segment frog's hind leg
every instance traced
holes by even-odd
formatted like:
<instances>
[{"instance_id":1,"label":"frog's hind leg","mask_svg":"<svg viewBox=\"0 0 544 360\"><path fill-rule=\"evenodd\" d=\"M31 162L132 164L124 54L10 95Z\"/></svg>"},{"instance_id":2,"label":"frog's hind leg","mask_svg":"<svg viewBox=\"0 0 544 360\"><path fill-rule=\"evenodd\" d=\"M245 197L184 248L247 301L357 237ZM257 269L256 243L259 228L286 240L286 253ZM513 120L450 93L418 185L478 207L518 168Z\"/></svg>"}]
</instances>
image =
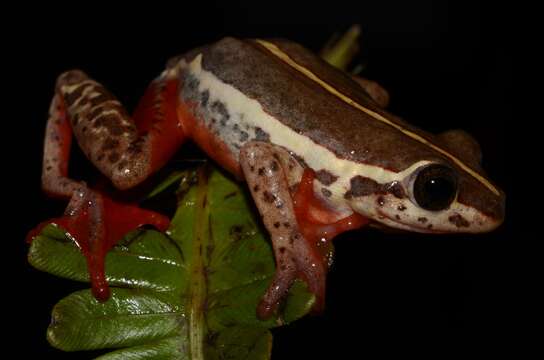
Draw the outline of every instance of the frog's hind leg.
<instances>
[{"instance_id":1,"label":"frog's hind leg","mask_svg":"<svg viewBox=\"0 0 544 360\"><path fill-rule=\"evenodd\" d=\"M45 225L52 223L62 226L74 240L87 258L93 292L98 299L105 300L109 294L104 271L104 258L108 250L127 232L145 224L150 224L161 230L166 230L169 222L165 216L140 208L134 204L124 204L115 202L99 192L91 189L84 184L68 177L68 166L73 133L87 157L120 188L131 187L144 180L160 163L156 158L164 155L164 148L156 152L149 148L158 140L161 131L168 131L166 121L175 122L174 105L169 102L173 85L163 86L163 78L154 82L144 97L138 113L139 128L129 117L119 102L100 85L86 76L83 72L75 70L62 74L57 81L56 91L51 104L46 130L42 174L42 188L48 194L55 197L71 199L63 217L46 221L29 233L29 240L40 232ZM175 145L166 146L168 152ZM176 136L175 141L183 140Z\"/></svg>"},{"instance_id":2,"label":"frog's hind leg","mask_svg":"<svg viewBox=\"0 0 544 360\"><path fill-rule=\"evenodd\" d=\"M56 93L62 102L64 111L77 142L89 160L119 189L126 189L134 187L142 182L163 165L185 139L183 131L177 120L177 81L174 70L172 74L167 71L152 82L139 104L133 118L131 117L122 105L104 86L90 78L82 71L74 70L63 74L57 79Z\"/></svg>"},{"instance_id":3,"label":"frog's hind leg","mask_svg":"<svg viewBox=\"0 0 544 360\"><path fill-rule=\"evenodd\" d=\"M63 100L59 94L55 94L50 107L44 143L44 154L42 172L42 188L49 196L70 199L63 217L46 221L30 232L29 241L34 236L39 234L45 225L52 223L62 226L86 254L89 269L97 269L90 274L93 291L98 298L102 299L107 298L109 292L105 280L103 258L98 255L102 252L97 248L105 245L105 241L100 241L100 238L104 238L103 206L103 200L100 194L93 191L87 187L85 183L76 181L68 177L68 166L72 137L72 130L64 106Z\"/></svg>"},{"instance_id":4,"label":"frog's hind leg","mask_svg":"<svg viewBox=\"0 0 544 360\"><path fill-rule=\"evenodd\" d=\"M64 72L58 77L46 129L42 175L42 187L45 192L52 196L69 198L82 184L67 178L71 144L73 135L87 158L119 189L127 189L137 185L146 179L149 175L162 166L163 159L173 152L185 138L181 129L177 124L176 103L176 80L166 72L150 84L132 119L119 101L103 86L78 70Z\"/></svg>"}]
</instances>

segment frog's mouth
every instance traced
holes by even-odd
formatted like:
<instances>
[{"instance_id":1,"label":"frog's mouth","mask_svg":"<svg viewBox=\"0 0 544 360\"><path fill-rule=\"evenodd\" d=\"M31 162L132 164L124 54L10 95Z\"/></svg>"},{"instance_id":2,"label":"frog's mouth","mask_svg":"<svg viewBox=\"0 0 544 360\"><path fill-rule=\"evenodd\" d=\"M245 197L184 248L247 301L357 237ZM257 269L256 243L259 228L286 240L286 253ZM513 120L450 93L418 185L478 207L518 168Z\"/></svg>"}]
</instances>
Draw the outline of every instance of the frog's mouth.
<instances>
[{"instance_id":1,"label":"frog's mouth","mask_svg":"<svg viewBox=\"0 0 544 360\"><path fill-rule=\"evenodd\" d=\"M401 221L389 215L378 209L377 211L380 221L373 221L372 225L375 227L388 230L394 232L415 232L433 234L442 234L446 232L444 231L438 230L430 228L429 230L428 225L424 226L413 224L409 224ZM377 226L374 225L375 222Z\"/></svg>"}]
</instances>

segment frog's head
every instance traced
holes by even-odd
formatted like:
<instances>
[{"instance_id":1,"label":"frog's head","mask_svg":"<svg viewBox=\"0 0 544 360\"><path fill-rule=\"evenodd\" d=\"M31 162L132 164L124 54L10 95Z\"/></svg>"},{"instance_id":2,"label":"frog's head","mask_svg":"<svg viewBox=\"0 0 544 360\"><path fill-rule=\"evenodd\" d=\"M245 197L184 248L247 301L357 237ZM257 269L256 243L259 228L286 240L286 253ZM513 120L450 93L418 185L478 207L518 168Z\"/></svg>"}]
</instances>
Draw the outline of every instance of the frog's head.
<instances>
[{"instance_id":1,"label":"frog's head","mask_svg":"<svg viewBox=\"0 0 544 360\"><path fill-rule=\"evenodd\" d=\"M351 191L355 193L359 190L372 188L370 196L352 197L351 205L354 210L388 227L418 232L451 233L463 232L476 233L491 231L502 223L504 216L504 193L486 178L480 166L481 155L478 144L466 133L457 130L444 133L434 139L447 154L453 154L453 157L438 155L424 158L412 163L405 169L397 173L394 181L380 182L363 176L353 177L351 181Z\"/></svg>"}]
</instances>

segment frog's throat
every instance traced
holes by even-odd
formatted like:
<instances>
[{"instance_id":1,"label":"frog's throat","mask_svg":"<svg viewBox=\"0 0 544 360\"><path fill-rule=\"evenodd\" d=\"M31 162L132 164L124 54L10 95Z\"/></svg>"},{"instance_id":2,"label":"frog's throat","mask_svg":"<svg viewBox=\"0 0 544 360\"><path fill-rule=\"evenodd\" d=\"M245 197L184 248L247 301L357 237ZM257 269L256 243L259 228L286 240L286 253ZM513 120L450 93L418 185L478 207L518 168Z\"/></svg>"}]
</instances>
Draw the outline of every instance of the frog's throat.
<instances>
[{"instance_id":1,"label":"frog's throat","mask_svg":"<svg viewBox=\"0 0 544 360\"><path fill-rule=\"evenodd\" d=\"M321 79L310 70L294 61L290 56L281 50L275 45L264 40L256 39L257 42L277 57L302 74L315 82L329 92L348 104L369 115L373 118L386 124L394 128L415 140L429 147L450 159L452 161L464 171L473 177L485 186L497 196L501 196L499 190L486 179L479 174L452 154L432 143L423 137L386 118L380 114L363 106L347 96L343 94Z\"/></svg>"}]
</instances>

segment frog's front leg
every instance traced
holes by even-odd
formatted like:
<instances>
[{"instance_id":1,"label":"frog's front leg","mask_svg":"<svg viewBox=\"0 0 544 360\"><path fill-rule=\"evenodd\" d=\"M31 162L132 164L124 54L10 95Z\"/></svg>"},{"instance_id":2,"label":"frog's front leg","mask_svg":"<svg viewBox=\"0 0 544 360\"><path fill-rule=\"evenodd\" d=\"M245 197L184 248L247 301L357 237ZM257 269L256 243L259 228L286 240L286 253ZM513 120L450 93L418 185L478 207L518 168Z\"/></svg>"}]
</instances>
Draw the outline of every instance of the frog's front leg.
<instances>
[{"instance_id":1,"label":"frog's front leg","mask_svg":"<svg viewBox=\"0 0 544 360\"><path fill-rule=\"evenodd\" d=\"M304 247L302 235L298 227L289 188L286 172L274 150L274 145L258 142L248 142L242 149L240 155L241 166L253 198L261 215L264 224L271 236L277 266L274 278L262 299L257 310L259 317L264 318L269 317L286 294L297 276L299 271L303 271L311 289L315 294L323 295L324 291L325 271L324 264L313 257L308 248Z\"/></svg>"},{"instance_id":2,"label":"frog's front leg","mask_svg":"<svg viewBox=\"0 0 544 360\"><path fill-rule=\"evenodd\" d=\"M320 310L324 307L325 284L328 261L319 250L317 243L324 239L329 240L337 234L364 225L366 220L354 215L339 219L332 216L330 221L323 220L323 215L320 220L315 220L315 213L325 213L324 209L308 206L308 197L313 199L313 180L304 181L309 170L303 170L284 148L267 143L253 141L247 143L241 148L240 161L243 173L266 228L271 236L276 262L276 273L257 309L258 316L265 319L272 314L283 299L296 278L301 278L308 284L309 290L316 295L314 310ZM295 187L299 188L294 192L289 191Z\"/></svg>"}]
</instances>

